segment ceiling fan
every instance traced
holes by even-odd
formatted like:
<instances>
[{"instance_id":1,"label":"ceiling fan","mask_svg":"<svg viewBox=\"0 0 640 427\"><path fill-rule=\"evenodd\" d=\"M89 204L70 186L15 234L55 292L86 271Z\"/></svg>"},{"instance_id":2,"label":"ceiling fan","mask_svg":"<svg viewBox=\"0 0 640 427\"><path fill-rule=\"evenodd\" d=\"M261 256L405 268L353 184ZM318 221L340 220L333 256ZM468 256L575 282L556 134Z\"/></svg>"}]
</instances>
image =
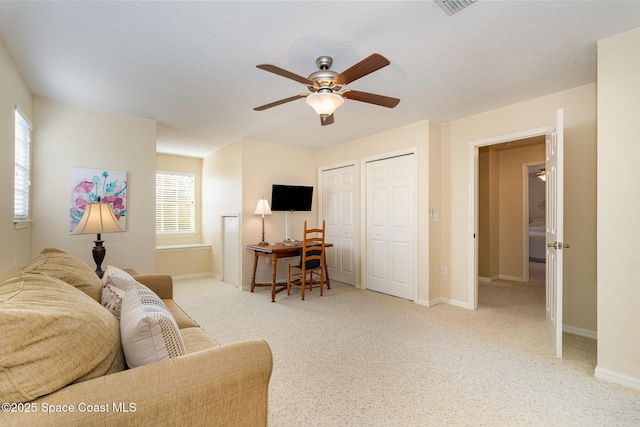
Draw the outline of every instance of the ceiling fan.
<instances>
[{"instance_id":1,"label":"ceiling fan","mask_svg":"<svg viewBox=\"0 0 640 427\"><path fill-rule=\"evenodd\" d=\"M311 74L308 78L295 74L273 65L265 64L255 66L261 69L293 80L306 85L310 93L296 95L254 108L257 112L302 98L306 98L306 103L312 107L320 117L322 126L334 123L334 111L347 99L393 108L399 103L400 99L364 92L352 90L343 90L344 86L358 79L391 64L386 58L378 54L373 54L341 73L330 70L334 60L328 56L319 56L315 62L319 70Z\"/></svg>"}]
</instances>

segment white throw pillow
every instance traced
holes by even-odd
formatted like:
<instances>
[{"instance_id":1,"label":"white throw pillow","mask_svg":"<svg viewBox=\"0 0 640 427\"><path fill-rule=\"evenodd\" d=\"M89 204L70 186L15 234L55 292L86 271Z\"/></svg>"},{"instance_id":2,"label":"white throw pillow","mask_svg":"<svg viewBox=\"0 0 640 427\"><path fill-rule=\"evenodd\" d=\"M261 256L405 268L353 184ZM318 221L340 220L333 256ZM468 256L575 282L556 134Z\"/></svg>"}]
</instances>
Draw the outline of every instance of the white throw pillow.
<instances>
[{"instance_id":1,"label":"white throw pillow","mask_svg":"<svg viewBox=\"0 0 640 427\"><path fill-rule=\"evenodd\" d=\"M108 266L103 276L102 281L103 287L107 285L111 285L116 287L125 291L132 285L137 281L128 273L123 270L113 266L109 265Z\"/></svg>"},{"instance_id":2,"label":"white throw pillow","mask_svg":"<svg viewBox=\"0 0 640 427\"><path fill-rule=\"evenodd\" d=\"M136 282L125 293L121 307L120 329L122 346L128 368L132 368L183 355L185 354L185 347L178 327L173 317L166 306L156 294L144 285Z\"/></svg>"}]
</instances>

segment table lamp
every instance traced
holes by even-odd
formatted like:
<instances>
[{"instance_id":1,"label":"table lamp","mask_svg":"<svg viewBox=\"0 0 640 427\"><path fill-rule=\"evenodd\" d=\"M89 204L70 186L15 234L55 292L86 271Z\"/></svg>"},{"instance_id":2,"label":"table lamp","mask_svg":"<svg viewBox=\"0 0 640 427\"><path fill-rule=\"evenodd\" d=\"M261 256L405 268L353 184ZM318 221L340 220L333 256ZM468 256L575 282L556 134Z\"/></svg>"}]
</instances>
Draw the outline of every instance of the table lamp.
<instances>
[{"instance_id":1,"label":"table lamp","mask_svg":"<svg viewBox=\"0 0 640 427\"><path fill-rule=\"evenodd\" d=\"M262 241L258 244L261 246L265 246L269 244L265 240L265 229L264 216L272 214L270 206L267 200L262 197L258 202L255 209L253 215L262 215Z\"/></svg>"},{"instance_id":2,"label":"table lamp","mask_svg":"<svg viewBox=\"0 0 640 427\"><path fill-rule=\"evenodd\" d=\"M87 203L81 220L71 234L97 234L97 239L94 241L95 245L92 251L93 258L96 264L96 274L102 279L104 271L100 268L106 254L106 250L101 239L101 233L118 232L126 231L120 227L109 202L101 202L99 197L97 202Z\"/></svg>"}]
</instances>

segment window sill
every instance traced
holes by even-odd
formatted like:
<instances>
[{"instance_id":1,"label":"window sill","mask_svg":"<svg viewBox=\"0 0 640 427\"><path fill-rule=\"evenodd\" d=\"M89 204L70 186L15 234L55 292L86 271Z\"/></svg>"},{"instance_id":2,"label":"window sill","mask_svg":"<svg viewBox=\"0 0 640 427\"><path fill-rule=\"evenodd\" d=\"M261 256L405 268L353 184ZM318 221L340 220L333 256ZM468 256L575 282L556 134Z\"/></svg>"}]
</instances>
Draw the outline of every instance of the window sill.
<instances>
[{"instance_id":1,"label":"window sill","mask_svg":"<svg viewBox=\"0 0 640 427\"><path fill-rule=\"evenodd\" d=\"M182 233L176 232L168 232L164 233L156 233L156 238L162 239L179 238L184 238L195 237L197 233L191 232L180 232Z\"/></svg>"},{"instance_id":2,"label":"window sill","mask_svg":"<svg viewBox=\"0 0 640 427\"><path fill-rule=\"evenodd\" d=\"M165 245L160 245L156 246L156 252L182 251L199 250L206 249L210 249L212 245L203 243L193 243L189 244Z\"/></svg>"},{"instance_id":3,"label":"window sill","mask_svg":"<svg viewBox=\"0 0 640 427\"><path fill-rule=\"evenodd\" d=\"M30 228L32 224L32 220L14 220L14 226L15 230L18 230Z\"/></svg>"}]
</instances>

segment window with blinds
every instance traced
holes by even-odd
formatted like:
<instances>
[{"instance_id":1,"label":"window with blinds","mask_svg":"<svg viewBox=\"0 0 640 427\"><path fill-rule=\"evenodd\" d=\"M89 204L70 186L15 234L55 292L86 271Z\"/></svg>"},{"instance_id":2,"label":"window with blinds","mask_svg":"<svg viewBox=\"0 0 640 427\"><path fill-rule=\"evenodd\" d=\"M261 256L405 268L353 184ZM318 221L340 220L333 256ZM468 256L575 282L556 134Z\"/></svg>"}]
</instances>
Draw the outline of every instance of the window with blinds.
<instances>
[{"instance_id":1,"label":"window with blinds","mask_svg":"<svg viewBox=\"0 0 640 427\"><path fill-rule=\"evenodd\" d=\"M15 166L14 189L14 221L26 221L30 219L30 183L31 171L30 167L31 153L31 133L32 127L25 115L21 113L20 109L16 105L15 116Z\"/></svg>"},{"instance_id":2,"label":"window with blinds","mask_svg":"<svg viewBox=\"0 0 640 427\"><path fill-rule=\"evenodd\" d=\"M195 233L195 175L191 174L183 174L168 172L156 172L156 233Z\"/></svg>"}]
</instances>

